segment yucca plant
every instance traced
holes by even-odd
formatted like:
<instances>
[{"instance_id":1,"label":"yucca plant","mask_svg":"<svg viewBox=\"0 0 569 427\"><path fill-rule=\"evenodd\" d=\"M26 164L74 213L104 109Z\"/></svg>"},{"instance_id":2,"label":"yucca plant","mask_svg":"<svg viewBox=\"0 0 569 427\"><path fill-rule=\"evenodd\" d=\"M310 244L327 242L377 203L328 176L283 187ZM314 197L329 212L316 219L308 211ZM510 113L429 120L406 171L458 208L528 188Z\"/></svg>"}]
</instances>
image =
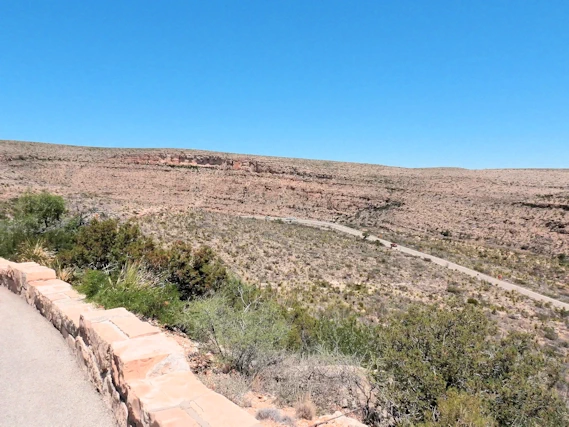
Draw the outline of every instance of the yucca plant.
<instances>
[{"instance_id":1,"label":"yucca plant","mask_svg":"<svg viewBox=\"0 0 569 427\"><path fill-rule=\"evenodd\" d=\"M157 319L165 324L174 324L181 309L182 304L175 286L163 280L148 270L143 264L136 262L128 262L116 276L102 271L89 270L82 275L81 283L78 287L79 291L86 294L88 298L100 304L106 308L124 307L143 316Z\"/></svg>"},{"instance_id":2,"label":"yucca plant","mask_svg":"<svg viewBox=\"0 0 569 427\"><path fill-rule=\"evenodd\" d=\"M16 255L17 262L35 262L41 265L50 266L55 259L55 253L49 250L45 244L45 242L41 240L24 240L18 247Z\"/></svg>"},{"instance_id":3,"label":"yucca plant","mask_svg":"<svg viewBox=\"0 0 569 427\"><path fill-rule=\"evenodd\" d=\"M50 267L54 269L56 273L57 278L63 281L68 282L72 282L75 277L75 268L70 266L65 267L61 263L57 257L56 257L51 264Z\"/></svg>"}]
</instances>

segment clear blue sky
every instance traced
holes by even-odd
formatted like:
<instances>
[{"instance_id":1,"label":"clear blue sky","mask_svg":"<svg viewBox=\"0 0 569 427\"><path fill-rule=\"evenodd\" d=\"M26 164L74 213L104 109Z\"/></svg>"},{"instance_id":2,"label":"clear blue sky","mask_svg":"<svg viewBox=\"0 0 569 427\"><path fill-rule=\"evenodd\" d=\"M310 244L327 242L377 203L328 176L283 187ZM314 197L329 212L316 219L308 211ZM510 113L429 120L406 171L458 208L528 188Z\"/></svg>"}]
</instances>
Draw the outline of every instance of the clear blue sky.
<instances>
[{"instance_id":1,"label":"clear blue sky","mask_svg":"<svg viewBox=\"0 0 569 427\"><path fill-rule=\"evenodd\" d=\"M365 162L402 166L519 167L569 167L569 0L375 1L290 0L178 1L0 0L0 139L17 139L80 145L135 147L181 147L245 153Z\"/></svg>"}]
</instances>

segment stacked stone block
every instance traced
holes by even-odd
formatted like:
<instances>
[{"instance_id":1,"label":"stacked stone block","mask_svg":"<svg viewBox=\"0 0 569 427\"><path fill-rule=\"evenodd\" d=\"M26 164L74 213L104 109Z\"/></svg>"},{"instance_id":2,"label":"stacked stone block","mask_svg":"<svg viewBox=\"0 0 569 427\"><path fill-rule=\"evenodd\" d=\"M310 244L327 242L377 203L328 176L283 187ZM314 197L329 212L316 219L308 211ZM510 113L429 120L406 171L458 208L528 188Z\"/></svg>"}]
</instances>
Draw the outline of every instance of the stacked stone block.
<instances>
[{"instance_id":1,"label":"stacked stone block","mask_svg":"<svg viewBox=\"0 0 569 427\"><path fill-rule=\"evenodd\" d=\"M119 426L152 427L259 427L258 422L246 412L222 396L205 387L190 370L182 347L156 327L142 321L124 308L102 310L85 301L85 297L74 290L71 285L56 278L54 270L32 263L14 263L0 258L0 283L21 296L34 307L59 330L84 370L110 408Z\"/></svg>"}]
</instances>

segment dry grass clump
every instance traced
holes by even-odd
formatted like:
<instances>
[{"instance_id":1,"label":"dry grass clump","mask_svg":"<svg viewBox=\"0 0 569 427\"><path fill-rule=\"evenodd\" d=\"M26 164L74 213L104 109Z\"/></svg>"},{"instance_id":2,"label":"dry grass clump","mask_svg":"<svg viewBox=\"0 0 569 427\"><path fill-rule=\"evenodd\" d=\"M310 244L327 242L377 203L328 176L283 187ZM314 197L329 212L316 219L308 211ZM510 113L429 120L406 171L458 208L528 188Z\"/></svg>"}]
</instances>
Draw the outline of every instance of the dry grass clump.
<instances>
[{"instance_id":1,"label":"dry grass clump","mask_svg":"<svg viewBox=\"0 0 569 427\"><path fill-rule=\"evenodd\" d=\"M50 267L56 271L57 278L66 282L70 282L74 279L75 269L69 266L63 267L55 252L48 249L46 243L41 240L33 241L27 240L18 245L18 251L17 258L19 262L35 262L41 265Z\"/></svg>"},{"instance_id":2,"label":"dry grass clump","mask_svg":"<svg viewBox=\"0 0 569 427\"><path fill-rule=\"evenodd\" d=\"M316 415L316 410L317 410L316 406L312 401L309 394L307 394L295 404L296 417L308 420L312 420Z\"/></svg>"},{"instance_id":3,"label":"dry grass clump","mask_svg":"<svg viewBox=\"0 0 569 427\"><path fill-rule=\"evenodd\" d=\"M281 413L282 412L275 408L262 408L257 411L256 416L256 420L271 420L281 424L286 425L290 427L294 427L296 424L294 420L290 417Z\"/></svg>"}]
</instances>

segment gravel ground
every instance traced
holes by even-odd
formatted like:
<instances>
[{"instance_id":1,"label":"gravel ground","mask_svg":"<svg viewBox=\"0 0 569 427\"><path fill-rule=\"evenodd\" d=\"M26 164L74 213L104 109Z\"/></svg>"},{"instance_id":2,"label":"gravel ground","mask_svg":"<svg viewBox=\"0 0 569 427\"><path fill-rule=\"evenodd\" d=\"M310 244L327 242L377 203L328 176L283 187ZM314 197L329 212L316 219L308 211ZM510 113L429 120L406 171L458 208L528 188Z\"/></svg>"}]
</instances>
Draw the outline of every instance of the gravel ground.
<instances>
[{"instance_id":1,"label":"gravel ground","mask_svg":"<svg viewBox=\"0 0 569 427\"><path fill-rule=\"evenodd\" d=\"M116 427L111 414L97 392L78 365L73 354L58 331L35 310L22 299L0 285L0 427L65 427Z\"/></svg>"}]
</instances>

